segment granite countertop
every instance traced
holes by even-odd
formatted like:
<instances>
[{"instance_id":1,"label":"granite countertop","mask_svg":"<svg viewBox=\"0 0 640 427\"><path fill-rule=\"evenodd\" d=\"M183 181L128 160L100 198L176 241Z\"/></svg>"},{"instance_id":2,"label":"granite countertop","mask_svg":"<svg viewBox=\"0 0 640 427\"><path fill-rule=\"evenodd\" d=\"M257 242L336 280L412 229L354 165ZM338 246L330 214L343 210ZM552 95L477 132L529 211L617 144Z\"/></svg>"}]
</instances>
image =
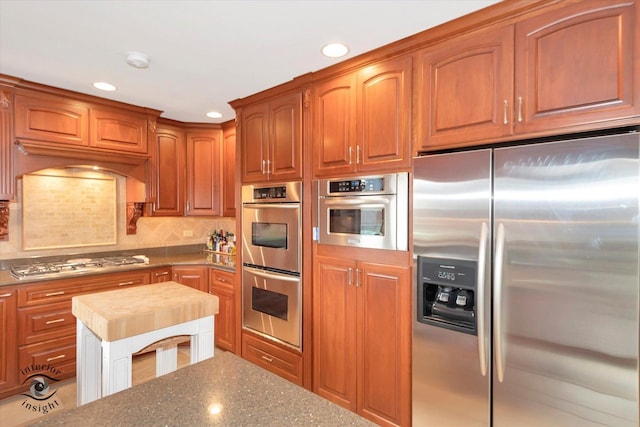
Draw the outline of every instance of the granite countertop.
<instances>
[{"instance_id":1,"label":"granite countertop","mask_svg":"<svg viewBox=\"0 0 640 427\"><path fill-rule=\"evenodd\" d=\"M19 285L38 282L72 278L129 271L167 266L182 265L204 265L235 273L235 256L207 252L199 245L195 247L192 245L183 247L153 248L148 248L92 254L70 255L55 257L31 258L12 260L3 260L0 272L0 286ZM12 277L9 270L11 265L27 264L31 262L47 262L59 259L61 260L80 257L120 256L118 255L146 255L149 259L149 264L136 264L92 270L75 273L66 273L62 275L42 276L34 278L16 279Z\"/></svg>"},{"instance_id":2,"label":"granite countertop","mask_svg":"<svg viewBox=\"0 0 640 427\"><path fill-rule=\"evenodd\" d=\"M129 426L133 425L156 426L318 426L374 426L371 422L309 391L251 363L231 353L217 350L214 357L93 402L83 406L53 415L34 424L36 426Z\"/></svg>"}]
</instances>

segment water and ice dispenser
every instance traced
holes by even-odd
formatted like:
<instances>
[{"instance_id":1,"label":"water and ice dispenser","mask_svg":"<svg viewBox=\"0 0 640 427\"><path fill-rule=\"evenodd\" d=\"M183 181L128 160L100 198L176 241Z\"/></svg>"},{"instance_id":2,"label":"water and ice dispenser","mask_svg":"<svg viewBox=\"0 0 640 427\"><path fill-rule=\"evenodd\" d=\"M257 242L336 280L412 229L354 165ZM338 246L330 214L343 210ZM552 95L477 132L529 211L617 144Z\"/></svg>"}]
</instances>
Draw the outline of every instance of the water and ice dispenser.
<instances>
[{"instance_id":1,"label":"water and ice dispenser","mask_svg":"<svg viewBox=\"0 0 640 427\"><path fill-rule=\"evenodd\" d=\"M451 259L417 256L417 309L418 322L437 326L476 335L476 308L475 304L477 261Z\"/></svg>"}]
</instances>

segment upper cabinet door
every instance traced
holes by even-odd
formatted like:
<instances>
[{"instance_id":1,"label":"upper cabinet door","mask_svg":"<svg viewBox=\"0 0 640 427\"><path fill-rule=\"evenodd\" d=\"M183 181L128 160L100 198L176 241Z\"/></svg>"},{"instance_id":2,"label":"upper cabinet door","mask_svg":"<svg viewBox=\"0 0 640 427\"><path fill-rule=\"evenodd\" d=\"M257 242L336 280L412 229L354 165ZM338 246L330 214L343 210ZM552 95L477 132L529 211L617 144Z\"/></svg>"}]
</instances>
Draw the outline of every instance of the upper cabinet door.
<instances>
[{"instance_id":1,"label":"upper cabinet door","mask_svg":"<svg viewBox=\"0 0 640 427\"><path fill-rule=\"evenodd\" d=\"M22 95L15 95L15 137L19 139L44 141L74 146L82 146L87 147L89 143L89 111L86 105L61 98L57 98L40 96L36 98Z\"/></svg>"},{"instance_id":2,"label":"upper cabinet door","mask_svg":"<svg viewBox=\"0 0 640 427\"><path fill-rule=\"evenodd\" d=\"M319 176L336 175L352 171L355 164L355 140L356 136L355 113L355 75L351 74L315 85L314 90L314 128L313 135L314 157L314 175Z\"/></svg>"},{"instance_id":3,"label":"upper cabinet door","mask_svg":"<svg viewBox=\"0 0 640 427\"><path fill-rule=\"evenodd\" d=\"M215 130L207 130L205 131L187 131L187 186L188 190L187 215L199 215L220 216L220 199L222 175L220 166L221 150L221 131Z\"/></svg>"},{"instance_id":4,"label":"upper cabinet door","mask_svg":"<svg viewBox=\"0 0 640 427\"><path fill-rule=\"evenodd\" d=\"M515 39L516 47L516 114L516 132L530 132L615 119L625 119L640 114L640 60L640 43L639 39L640 15L631 1L591 0L571 3L566 7L524 21L516 25Z\"/></svg>"},{"instance_id":5,"label":"upper cabinet door","mask_svg":"<svg viewBox=\"0 0 640 427\"><path fill-rule=\"evenodd\" d=\"M380 171L384 169L395 169L409 167L411 159L410 153L411 143L411 96L412 56L405 56L399 58L367 66L358 72L356 85L357 89L356 131L357 137L355 151L356 167L357 171Z\"/></svg>"},{"instance_id":6,"label":"upper cabinet door","mask_svg":"<svg viewBox=\"0 0 640 427\"><path fill-rule=\"evenodd\" d=\"M242 118L240 131L241 135L241 154L242 182L251 182L262 181L266 179L265 171L267 155L269 134L268 119L269 112L267 103L249 106L243 109L241 113Z\"/></svg>"},{"instance_id":7,"label":"upper cabinet door","mask_svg":"<svg viewBox=\"0 0 640 427\"><path fill-rule=\"evenodd\" d=\"M479 31L466 38L451 40L435 48L431 47L417 54L419 75L416 91L418 102L417 144L416 152L442 146L466 145L470 142L509 135L512 131L511 114L513 91L513 26L508 27Z\"/></svg>"},{"instance_id":8,"label":"upper cabinet door","mask_svg":"<svg viewBox=\"0 0 640 427\"><path fill-rule=\"evenodd\" d=\"M302 178L302 96L299 92L278 98L269 103L270 138L268 155L266 166L270 180L294 180Z\"/></svg>"},{"instance_id":9,"label":"upper cabinet door","mask_svg":"<svg viewBox=\"0 0 640 427\"><path fill-rule=\"evenodd\" d=\"M97 148L121 151L139 154L147 154L148 150L147 131L147 118L144 114L126 113L107 110L91 109L90 114L90 145Z\"/></svg>"},{"instance_id":10,"label":"upper cabinet door","mask_svg":"<svg viewBox=\"0 0 640 427\"><path fill-rule=\"evenodd\" d=\"M154 181L152 186L155 190L153 209L153 216L182 216L184 212L185 174L185 155L186 149L183 129L158 126L154 150L150 163L153 172L151 176Z\"/></svg>"},{"instance_id":11,"label":"upper cabinet door","mask_svg":"<svg viewBox=\"0 0 640 427\"><path fill-rule=\"evenodd\" d=\"M263 103L251 105L242 109L240 130L241 138L241 150L242 182L257 182L275 180L296 180L302 178L302 95L299 92L282 96Z\"/></svg>"},{"instance_id":12,"label":"upper cabinet door","mask_svg":"<svg viewBox=\"0 0 640 427\"><path fill-rule=\"evenodd\" d=\"M222 216L235 217L236 211L235 205L236 197L235 191L236 185L236 131L235 120L222 124L223 130L222 157L223 161L222 196Z\"/></svg>"}]
</instances>

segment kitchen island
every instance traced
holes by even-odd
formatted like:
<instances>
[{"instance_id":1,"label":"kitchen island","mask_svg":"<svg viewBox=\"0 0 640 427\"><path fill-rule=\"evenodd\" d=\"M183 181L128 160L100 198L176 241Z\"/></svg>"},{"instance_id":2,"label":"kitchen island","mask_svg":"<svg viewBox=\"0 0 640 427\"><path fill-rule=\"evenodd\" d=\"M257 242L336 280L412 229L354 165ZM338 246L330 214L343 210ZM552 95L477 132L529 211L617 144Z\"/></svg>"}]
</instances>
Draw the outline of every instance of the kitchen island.
<instances>
[{"instance_id":1,"label":"kitchen island","mask_svg":"<svg viewBox=\"0 0 640 427\"><path fill-rule=\"evenodd\" d=\"M363 418L307 390L277 376L229 352L216 351L215 357L181 369L77 408L55 414L34 424L36 426L128 426L133 425L156 426L339 426L370 426L374 425Z\"/></svg>"}]
</instances>

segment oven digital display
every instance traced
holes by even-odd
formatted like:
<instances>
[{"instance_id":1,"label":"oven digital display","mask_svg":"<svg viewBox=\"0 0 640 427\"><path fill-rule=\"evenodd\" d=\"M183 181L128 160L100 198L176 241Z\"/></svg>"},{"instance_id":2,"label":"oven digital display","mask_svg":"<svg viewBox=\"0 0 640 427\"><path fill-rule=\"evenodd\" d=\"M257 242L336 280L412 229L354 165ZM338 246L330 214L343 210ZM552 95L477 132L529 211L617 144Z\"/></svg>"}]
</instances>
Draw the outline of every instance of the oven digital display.
<instances>
[{"instance_id":1,"label":"oven digital display","mask_svg":"<svg viewBox=\"0 0 640 427\"><path fill-rule=\"evenodd\" d=\"M256 287L252 287L252 299L251 301L252 309L284 320L288 320L288 299L287 295Z\"/></svg>"},{"instance_id":2,"label":"oven digital display","mask_svg":"<svg viewBox=\"0 0 640 427\"><path fill-rule=\"evenodd\" d=\"M286 223L274 223L252 222L252 231L251 242L253 246L265 247L279 249L288 249L288 244L287 235L288 227Z\"/></svg>"}]
</instances>

